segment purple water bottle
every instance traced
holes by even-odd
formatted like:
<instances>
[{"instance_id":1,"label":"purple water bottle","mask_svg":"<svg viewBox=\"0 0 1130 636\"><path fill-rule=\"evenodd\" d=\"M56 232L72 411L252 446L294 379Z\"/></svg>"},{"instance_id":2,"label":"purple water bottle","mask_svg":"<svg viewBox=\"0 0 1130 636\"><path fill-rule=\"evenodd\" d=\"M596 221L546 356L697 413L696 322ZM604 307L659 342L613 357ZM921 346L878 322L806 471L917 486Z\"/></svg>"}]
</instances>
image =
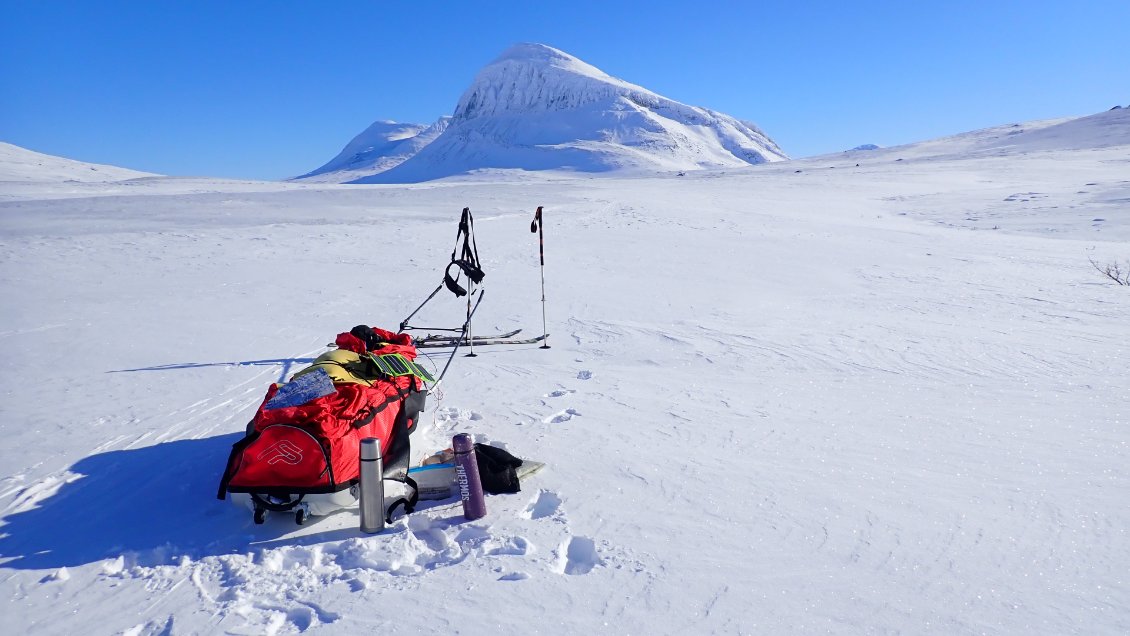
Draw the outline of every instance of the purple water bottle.
<instances>
[{"instance_id":1,"label":"purple water bottle","mask_svg":"<svg viewBox=\"0 0 1130 636\"><path fill-rule=\"evenodd\" d=\"M486 505L472 440L469 434L458 434L453 437L453 448L455 457L456 473L456 481L463 506L465 519L470 521L478 519L486 515Z\"/></svg>"}]
</instances>

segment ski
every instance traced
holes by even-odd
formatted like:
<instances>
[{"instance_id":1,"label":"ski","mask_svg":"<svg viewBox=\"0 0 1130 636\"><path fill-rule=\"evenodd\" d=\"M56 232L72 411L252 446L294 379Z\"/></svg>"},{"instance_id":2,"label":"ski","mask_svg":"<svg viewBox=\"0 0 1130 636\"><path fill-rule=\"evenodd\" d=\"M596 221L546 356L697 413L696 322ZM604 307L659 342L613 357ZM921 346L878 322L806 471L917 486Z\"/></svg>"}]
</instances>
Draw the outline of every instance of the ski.
<instances>
[{"instance_id":1,"label":"ski","mask_svg":"<svg viewBox=\"0 0 1130 636\"><path fill-rule=\"evenodd\" d=\"M453 346L458 342L464 345L468 344L468 340L460 336L448 336L431 334L418 338L413 338L414 346L419 347L428 347L435 348L440 347ZM470 342L479 345L480 341L506 339L511 338L519 333L523 329L518 329L511 331L497 334L478 336L474 336ZM324 346L334 348L337 346L335 343L328 343Z\"/></svg>"},{"instance_id":2,"label":"ski","mask_svg":"<svg viewBox=\"0 0 1130 636\"><path fill-rule=\"evenodd\" d=\"M428 343L437 343L452 344L461 340L464 344L468 343L468 339L460 335L449 336L428 334L429 335L413 339L417 346L424 345ZM498 334L473 336L469 341L477 344L481 340L491 340L511 338L519 333L522 329L520 329Z\"/></svg>"},{"instance_id":3,"label":"ski","mask_svg":"<svg viewBox=\"0 0 1130 636\"><path fill-rule=\"evenodd\" d=\"M535 344L544 340L548 337L548 333L536 337L524 339L492 338L481 340L477 337L470 342L475 346L494 345L512 345ZM461 342L457 340L445 340L447 341L429 342L417 342L415 346L418 348L430 348L451 347L457 344L468 344L466 340Z\"/></svg>"}]
</instances>

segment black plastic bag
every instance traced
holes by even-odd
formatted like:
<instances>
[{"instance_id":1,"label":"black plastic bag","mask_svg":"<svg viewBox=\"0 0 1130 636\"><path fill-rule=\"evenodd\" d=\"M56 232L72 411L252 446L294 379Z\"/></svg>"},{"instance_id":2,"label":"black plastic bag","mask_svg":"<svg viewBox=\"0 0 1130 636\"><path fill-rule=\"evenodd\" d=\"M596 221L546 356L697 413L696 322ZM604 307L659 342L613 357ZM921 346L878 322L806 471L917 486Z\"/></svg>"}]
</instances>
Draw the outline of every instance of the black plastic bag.
<instances>
[{"instance_id":1,"label":"black plastic bag","mask_svg":"<svg viewBox=\"0 0 1130 636\"><path fill-rule=\"evenodd\" d=\"M522 465L523 461L500 448L484 444L476 443L475 449L476 458L483 490L490 494L520 493L520 485L516 469Z\"/></svg>"}]
</instances>

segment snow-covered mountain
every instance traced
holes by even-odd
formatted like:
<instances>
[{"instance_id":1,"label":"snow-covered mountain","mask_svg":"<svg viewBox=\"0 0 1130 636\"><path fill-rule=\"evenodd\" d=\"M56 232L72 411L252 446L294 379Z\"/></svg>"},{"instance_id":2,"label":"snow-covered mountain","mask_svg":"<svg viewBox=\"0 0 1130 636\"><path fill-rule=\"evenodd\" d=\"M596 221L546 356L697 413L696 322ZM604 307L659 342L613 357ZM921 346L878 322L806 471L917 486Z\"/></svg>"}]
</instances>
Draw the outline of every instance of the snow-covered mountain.
<instances>
[{"instance_id":1,"label":"snow-covered mountain","mask_svg":"<svg viewBox=\"0 0 1130 636\"><path fill-rule=\"evenodd\" d=\"M148 173L112 166L82 162L37 152L4 142L0 142L0 182L62 182L66 181L89 182L109 182L154 175Z\"/></svg>"},{"instance_id":2,"label":"snow-covered mountain","mask_svg":"<svg viewBox=\"0 0 1130 636\"><path fill-rule=\"evenodd\" d=\"M380 122L353 140L337 158L310 174L322 180L364 183L418 182L485 169L560 170L586 172L633 171L671 171L713 167L742 166L786 159L784 152L755 125L709 109L686 105L616 78L564 52L541 44L519 44L509 49L481 71L459 101L451 119L429 129L438 133L429 139L423 131L408 144L388 145L382 131L394 130L409 134L423 127Z\"/></svg>"},{"instance_id":3,"label":"snow-covered mountain","mask_svg":"<svg viewBox=\"0 0 1130 636\"><path fill-rule=\"evenodd\" d=\"M424 147L436 139L449 125L451 118L446 115L430 126L419 124L407 124L384 120L376 122L352 140L336 157L319 168L297 178L304 181L336 183L347 182L391 169L417 153Z\"/></svg>"}]
</instances>

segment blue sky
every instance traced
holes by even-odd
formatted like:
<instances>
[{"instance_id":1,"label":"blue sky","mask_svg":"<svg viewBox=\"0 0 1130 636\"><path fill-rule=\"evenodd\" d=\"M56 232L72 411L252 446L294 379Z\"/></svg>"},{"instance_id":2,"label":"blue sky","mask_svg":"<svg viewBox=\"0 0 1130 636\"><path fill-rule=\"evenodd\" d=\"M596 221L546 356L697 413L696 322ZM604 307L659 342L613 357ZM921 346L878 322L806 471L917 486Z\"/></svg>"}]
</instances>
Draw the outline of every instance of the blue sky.
<instances>
[{"instance_id":1,"label":"blue sky","mask_svg":"<svg viewBox=\"0 0 1130 636\"><path fill-rule=\"evenodd\" d=\"M166 174L275 179L307 172L333 157L351 138L377 119L429 123L451 111L476 72L514 42L541 42L563 50L611 74L671 98L756 122L794 158L832 152L866 143L896 145L1003 123L1088 114L1130 103L1130 1L841 2L435 2L135 1L69 2L0 0L0 140L41 152Z\"/></svg>"}]
</instances>

